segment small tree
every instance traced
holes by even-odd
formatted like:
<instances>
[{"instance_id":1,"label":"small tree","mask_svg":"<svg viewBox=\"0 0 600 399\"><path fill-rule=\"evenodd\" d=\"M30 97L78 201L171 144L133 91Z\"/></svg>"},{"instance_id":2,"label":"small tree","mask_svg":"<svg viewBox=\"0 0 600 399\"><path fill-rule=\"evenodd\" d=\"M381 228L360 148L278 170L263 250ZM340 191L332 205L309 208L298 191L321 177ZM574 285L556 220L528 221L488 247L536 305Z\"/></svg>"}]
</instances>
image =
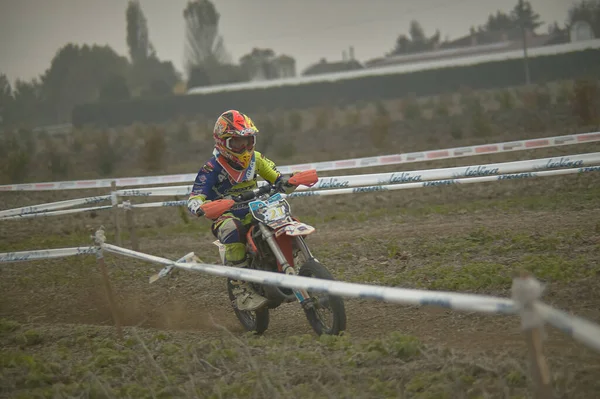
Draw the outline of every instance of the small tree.
<instances>
[{"instance_id":1,"label":"small tree","mask_svg":"<svg viewBox=\"0 0 600 399\"><path fill-rule=\"evenodd\" d=\"M186 46L185 50L186 66L189 75L193 67L204 67L208 71L216 67L221 64L229 63L230 57L227 53L224 46L223 40L218 31L218 27L220 16L211 0L193 0L189 1L183 13L186 25Z\"/></svg>"},{"instance_id":2,"label":"small tree","mask_svg":"<svg viewBox=\"0 0 600 399\"><path fill-rule=\"evenodd\" d=\"M141 153L141 158L143 169L150 171L157 171L162 169L164 165L167 144L163 130L157 127L151 128L148 136L145 140Z\"/></svg>"},{"instance_id":3,"label":"small tree","mask_svg":"<svg viewBox=\"0 0 600 399\"><path fill-rule=\"evenodd\" d=\"M372 143L376 148L381 149L385 148L386 146L389 135L391 120L389 112L385 106L380 102L376 102L375 105L376 114L371 124L370 133L370 139Z\"/></svg>"},{"instance_id":4,"label":"small tree","mask_svg":"<svg viewBox=\"0 0 600 399\"><path fill-rule=\"evenodd\" d=\"M113 145L108 131L100 131L94 141L94 151L97 169L101 176L107 176L113 173L117 159L116 150Z\"/></svg>"},{"instance_id":5,"label":"small tree","mask_svg":"<svg viewBox=\"0 0 600 399\"><path fill-rule=\"evenodd\" d=\"M19 141L13 134L6 136L0 144L0 151L4 154L0 159L0 169L9 183L22 183L30 172L32 155Z\"/></svg>"},{"instance_id":6,"label":"small tree","mask_svg":"<svg viewBox=\"0 0 600 399\"><path fill-rule=\"evenodd\" d=\"M58 148L54 143L53 139L47 139L44 147L44 151L42 157L45 161L45 165L50 172L53 177L62 178L68 176L70 168L70 163L68 158L65 153Z\"/></svg>"}]
</instances>

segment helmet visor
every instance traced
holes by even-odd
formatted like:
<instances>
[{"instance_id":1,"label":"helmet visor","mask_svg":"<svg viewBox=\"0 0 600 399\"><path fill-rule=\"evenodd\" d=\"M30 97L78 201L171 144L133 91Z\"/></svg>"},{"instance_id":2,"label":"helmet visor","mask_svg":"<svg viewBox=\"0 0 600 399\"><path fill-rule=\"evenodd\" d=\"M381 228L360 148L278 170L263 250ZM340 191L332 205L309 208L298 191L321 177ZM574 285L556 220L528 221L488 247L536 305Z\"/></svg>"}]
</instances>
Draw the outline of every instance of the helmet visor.
<instances>
[{"instance_id":1,"label":"helmet visor","mask_svg":"<svg viewBox=\"0 0 600 399\"><path fill-rule=\"evenodd\" d=\"M251 150L255 147L256 136L235 136L227 139L226 142L226 147L230 150L234 152L242 152L245 150Z\"/></svg>"}]
</instances>

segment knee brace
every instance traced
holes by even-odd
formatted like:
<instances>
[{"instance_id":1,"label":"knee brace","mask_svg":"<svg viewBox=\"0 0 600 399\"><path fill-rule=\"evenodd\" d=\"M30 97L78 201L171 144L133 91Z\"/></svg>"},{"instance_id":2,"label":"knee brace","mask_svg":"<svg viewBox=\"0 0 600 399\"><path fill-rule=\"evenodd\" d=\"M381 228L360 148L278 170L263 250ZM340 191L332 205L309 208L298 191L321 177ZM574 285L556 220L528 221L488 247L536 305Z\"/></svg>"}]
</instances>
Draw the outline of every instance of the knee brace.
<instances>
[{"instance_id":1,"label":"knee brace","mask_svg":"<svg viewBox=\"0 0 600 399\"><path fill-rule=\"evenodd\" d=\"M245 235L244 237L245 228L240 220L232 216L226 217L219 221L216 226L217 237L221 243L225 245L225 262L231 264L239 263L245 260L246 255L245 244Z\"/></svg>"}]
</instances>

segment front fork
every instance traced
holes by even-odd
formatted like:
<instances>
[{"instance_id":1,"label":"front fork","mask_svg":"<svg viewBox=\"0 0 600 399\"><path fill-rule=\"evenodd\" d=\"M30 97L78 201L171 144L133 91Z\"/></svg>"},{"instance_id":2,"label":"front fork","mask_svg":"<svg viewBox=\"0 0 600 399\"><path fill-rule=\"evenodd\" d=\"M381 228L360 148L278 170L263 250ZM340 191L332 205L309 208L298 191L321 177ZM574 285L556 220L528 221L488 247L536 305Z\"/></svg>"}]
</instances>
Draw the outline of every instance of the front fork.
<instances>
[{"instance_id":1,"label":"front fork","mask_svg":"<svg viewBox=\"0 0 600 399\"><path fill-rule=\"evenodd\" d=\"M289 263L278 245L274 236L274 232L263 224L259 223L260 230L264 238L278 261L282 267L284 274L289 275L296 275L295 269ZM310 297L307 291L303 289L298 289L300 290L293 289L294 294L303 307L310 303ZM308 248L306 245L300 245L301 250L309 260L312 256Z\"/></svg>"}]
</instances>

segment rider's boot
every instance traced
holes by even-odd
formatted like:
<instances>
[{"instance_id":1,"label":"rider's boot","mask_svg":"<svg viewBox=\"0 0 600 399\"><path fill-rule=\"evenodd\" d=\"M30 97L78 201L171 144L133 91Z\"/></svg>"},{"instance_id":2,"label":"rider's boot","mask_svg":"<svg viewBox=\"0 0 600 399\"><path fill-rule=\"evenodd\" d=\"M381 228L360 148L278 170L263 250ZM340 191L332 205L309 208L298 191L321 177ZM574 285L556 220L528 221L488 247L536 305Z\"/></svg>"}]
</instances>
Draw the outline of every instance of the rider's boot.
<instances>
[{"instance_id":1,"label":"rider's boot","mask_svg":"<svg viewBox=\"0 0 600 399\"><path fill-rule=\"evenodd\" d=\"M260 295L256 291L248 281L240 280L234 280L230 280L233 287L232 291L235 297L236 305L237 308L242 311L254 311L259 309L266 305L268 299ZM230 266L245 268L248 267L248 260L244 260L238 263L228 262L226 263Z\"/></svg>"}]
</instances>

